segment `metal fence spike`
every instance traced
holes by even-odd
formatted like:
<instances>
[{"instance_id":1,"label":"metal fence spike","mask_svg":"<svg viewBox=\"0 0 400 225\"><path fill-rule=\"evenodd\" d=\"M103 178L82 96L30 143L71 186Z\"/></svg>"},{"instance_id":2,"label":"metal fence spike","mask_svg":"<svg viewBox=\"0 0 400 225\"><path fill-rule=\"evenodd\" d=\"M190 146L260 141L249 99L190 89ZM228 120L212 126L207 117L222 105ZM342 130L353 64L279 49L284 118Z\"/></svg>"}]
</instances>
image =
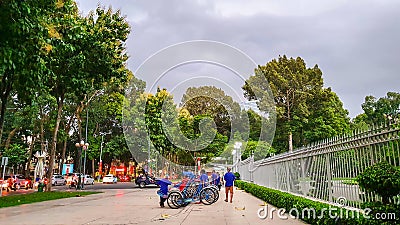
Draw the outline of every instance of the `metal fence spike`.
<instances>
[{"instance_id":1,"label":"metal fence spike","mask_svg":"<svg viewBox=\"0 0 400 225\"><path fill-rule=\"evenodd\" d=\"M368 166L382 160L388 160L388 162L398 166L400 165L400 144L393 144L393 141L399 141L400 137L400 128L397 126L391 126L388 130L388 125L384 123L377 123L364 128L360 128L346 133L307 144L296 149L293 152L276 155L259 161L245 160L240 164L238 169L243 180L250 180L250 175L255 183L268 187L306 196L311 196L318 199L334 203L335 199L334 196L341 196L346 198L350 202L352 207L361 207L361 203L376 198L376 196L363 194L353 185L347 184Z\"/></svg>"}]
</instances>

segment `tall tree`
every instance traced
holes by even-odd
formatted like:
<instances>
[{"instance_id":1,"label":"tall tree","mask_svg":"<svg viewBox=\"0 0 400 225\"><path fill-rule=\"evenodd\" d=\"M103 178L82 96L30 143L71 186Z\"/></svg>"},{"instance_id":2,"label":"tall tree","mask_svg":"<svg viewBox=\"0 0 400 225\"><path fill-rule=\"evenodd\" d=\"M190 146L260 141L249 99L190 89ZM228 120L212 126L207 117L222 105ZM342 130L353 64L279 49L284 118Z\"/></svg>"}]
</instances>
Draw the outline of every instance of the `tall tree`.
<instances>
[{"instance_id":1,"label":"tall tree","mask_svg":"<svg viewBox=\"0 0 400 225\"><path fill-rule=\"evenodd\" d=\"M250 108L247 112L249 121L249 128L250 132L249 135L249 139L255 141L259 140L261 134L262 118L261 116L251 109Z\"/></svg>"},{"instance_id":2,"label":"tall tree","mask_svg":"<svg viewBox=\"0 0 400 225\"><path fill-rule=\"evenodd\" d=\"M383 123L388 120L393 120L399 117L400 111L400 93L392 92L388 92L386 96L381 98L377 99L373 96L366 96L365 101L362 105L362 109L364 110L365 117L365 122L371 125L378 125Z\"/></svg>"},{"instance_id":3,"label":"tall tree","mask_svg":"<svg viewBox=\"0 0 400 225\"><path fill-rule=\"evenodd\" d=\"M190 114L194 116L199 115L208 115L212 117L217 125L217 129L220 134L227 136L231 136L231 128L238 128L240 125L239 121L241 114L240 105L236 102L221 89L213 86L202 86L200 87L192 87L188 88L183 96L181 101L182 103L181 107L182 107L188 110Z\"/></svg>"},{"instance_id":4,"label":"tall tree","mask_svg":"<svg viewBox=\"0 0 400 225\"><path fill-rule=\"evenodd\" d=\"M199 115L195 116L191 115L187 109L180 109L179 114L172 97L167 90L158 88L156 95L148 94L143 95L141 99L146 101L145 108L145 125L139 121L135 121L135 110L132 110L129 115L125 114L127 118L133 120L124 124L134 126L134 132L128 141L133 144L136 149L134 150L138 161L142 161L146 159L148 148L147 140L142 132L148 132L152 144L160 155L172 162L181 165L191 166L195 165L195 157L204 157L203 162L208 161L224 149L224 146L227 141L227 137L219 133L212 126L212 119L206 115ZM136 137L143 137L137 141Z\"/></svg>"},{"instance_id":5,"label":"tall tree","mask_svg":"<svg viewBox=\"0 0 400 225\"><path fill-rule=\"evenodd\" d=\"M340 100L338 96L329 88L323 88L312 94L312 98L308 98L307 103L308 109L310 113L308 117L307 121L302 127L299 137L298 144L304 145L320 140L346 133L350 130L350 124L348 115L348 111L343 108L343 104Z\"/></svg>"},{"instance_id":6,"label":"tall tree","mask_svg":"<svg viewBox=\"0 0 400 225\"><path fill-rule=\"evenodd\" d=\"M23 96L31 95L36 88L42 88L41 77L45 68L44 55L47 39L44 27L44 21L48 14L46 13L54 4L47 0L29 1L24 1L2 0L0 4L0 91L0 146L2 142L3 127L7 103L13 90L18 90L18 95Z\"/></svg>"},{"instance_id":7,"label":"tall tree","mask_svg":"<svg viewBox=\"0 0 400 225\"><path fill-rule=\"evenodd\" d=\"M9 157L9 166L10 166L14 169L18 166L24 165L26 162L28 157L27 156L27 149L22 146L23 145L17 144L12 144L9 148L5 150L4 155L5 157Z\"/></svg>"},{"instance_id":8,"label":"tall tree","mask_svg":"<svg viewBox=\"0 0 400 225\"><path fill-rule=\"evenodd\" d=\"M304 60L299 57L295 58L288 58L284 55L267 63L265 66L260 66L255 70L255 74L248 79L243 87L246 96L250 99L254 99L254 93L251 88L258 88L262 90L266 90L266 87L257 87L257 85L263 85L263 82L257 82L258 76L262 76L266 78L273 94L276 107L278 125L281 126L281 130L277 128L280 132L284 132L287 137L288 148L289 152L293 150L293 133L295 130L296 124L305 122L306 119L310 113L307 106L307 100L315 90L322 88L323 83L321 71L316 64L313 68L307 68ZM263 103L263 98L259 100Z\"/></svg>"},{"instance_id":9,"label":"tall tree","mask_svg":"<svg viewBox=\"0 0 400 225\"><path fill-rule=\"evenodd\" d=\"M68 93L76 96L83 100L91 91L101 89L105 82L114 79L119 79L127 76L127 71L124 66L127 59L124 43L130 31L129 26L125 19L118 11L114 13L111 9L106 10L100 7L97 8L95 12L91 12L87 18L83 18L79 15L77 7L74 1L65 1L60 4L56 4L56 9L52 16L48 20L47 29L51 40L49 43L47 58L48 75L45 83L50 90L51 95L57 100L57 114L52 136L50 153L49 168L53 168L57 143L57 137L62 116L64 103ZM50 170L46 177L51 178L53 171ZM48 186L49 191L52 186Z\"/></svg>"},{"instance_id":10,"label":"tall tree","mask_svg":"<svg viewBox=\"0 0 400 225\"><path fill-rule=\"evenodd\" d=\"M112 82L108 82L98 96L91 101L90 106L89 120L88 128L89 142L91 146L88 152L88 158L92 160L95 158L97 159L100 155L101 137L101 133L107 133L109 134L104 136L104 142L109 144L103 144L103 156L104 162L109 164L114 159L119 159L123 162L127 163L132 157L125 140L123 133L122 113L124 97L124 88L126 85L125 81L117 80L113 80ZM144 82L135 78L131 72L128 72L129 77L128 79L135 88L131 87L131 91L134 91L137 98L139 93L143 93L145 85Z\"/></svg>"}]
</instances>

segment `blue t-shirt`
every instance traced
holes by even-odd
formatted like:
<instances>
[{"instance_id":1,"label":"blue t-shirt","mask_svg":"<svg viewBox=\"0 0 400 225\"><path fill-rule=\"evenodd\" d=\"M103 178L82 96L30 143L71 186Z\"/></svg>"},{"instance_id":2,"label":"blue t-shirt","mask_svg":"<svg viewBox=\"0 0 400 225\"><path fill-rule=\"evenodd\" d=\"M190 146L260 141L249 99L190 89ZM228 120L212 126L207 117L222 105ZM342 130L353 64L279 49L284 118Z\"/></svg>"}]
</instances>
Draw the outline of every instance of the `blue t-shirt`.
<instances>
[{"instance_id":1,"label":"blue t-shirt","mask_svg":"<svg viewBox=\"0 0 400 225\"><path fill-rule=\"evenodd\" d=\"M218 175L215 173L214 172L211 176L212 182L213 184L217 184Z\"/></svg>"},{"instance_id":2,"label":"blue t-shirt","mask_svg":"<svg viewBox=\"0 0 400 225\"><path fill-rule=\"evenodd\" d=\"M229 187L233 186L233 183L235 179L235 175L231 172L229 172L225 174L224 177L225 183L225 187Z\"/></svg>"},{"instance_id":3,"label":"blue t-shirt","mask_svg":"<svg viewBox=\"0 0 400 225\"><path fill-rule=\"evenodd\" d=\"M202 174L200 177L200 181L202 181L207 182L208 180L208 176L206 174Z\"/></svg>"},{"instance_id":4,"label":"blue t-shirt","mask_svg":"<svg viewBox=\"0 0 400 225\"><path fill-rule=\"evenodd\" d=\"M162 194L167 195L168 193L168 184L164 182L158 182L159 187L160 185L160 190Z\"/></svg>"}]
</instances>

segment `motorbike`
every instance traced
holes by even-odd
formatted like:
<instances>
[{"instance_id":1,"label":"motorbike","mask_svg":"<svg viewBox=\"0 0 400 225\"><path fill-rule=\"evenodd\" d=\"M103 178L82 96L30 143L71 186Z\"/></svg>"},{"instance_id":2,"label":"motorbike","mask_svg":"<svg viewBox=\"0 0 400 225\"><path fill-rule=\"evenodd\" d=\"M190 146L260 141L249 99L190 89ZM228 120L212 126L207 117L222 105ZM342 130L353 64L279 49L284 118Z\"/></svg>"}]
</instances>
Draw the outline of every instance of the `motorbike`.
<instances>
[{"instance_id":1,"label":"motorbike","mask_svg":"<svg viewBox=\"0 0 400 225\"><path fill-rule=\"evenodd\" d=\"M79 182L75 179L71 181L69 185L70 190L71 188L82 189L82 183L77 183Z\"/></svg>"},{"instance_id":2,"label":"motorbike","mask_svg":"<svg viewBox=\"0 0 400 225\"><path fill-rule=\"evenodd\" d=\"M75 180L71 180L70 184L69 185L70 190L72 188L76 188L77 186L77 181Z\"/></svg>"}]
</instances>

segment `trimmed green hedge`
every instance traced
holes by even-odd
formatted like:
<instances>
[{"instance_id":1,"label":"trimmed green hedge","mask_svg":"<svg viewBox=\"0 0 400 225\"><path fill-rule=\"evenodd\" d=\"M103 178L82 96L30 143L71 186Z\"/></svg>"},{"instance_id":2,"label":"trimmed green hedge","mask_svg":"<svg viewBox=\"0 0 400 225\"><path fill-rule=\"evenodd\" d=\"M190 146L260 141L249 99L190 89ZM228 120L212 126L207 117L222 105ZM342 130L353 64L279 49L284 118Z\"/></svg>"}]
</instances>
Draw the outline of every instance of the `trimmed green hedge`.
<instances>
[{"instance_id":1,"label":"trimmed green hedge","mask_svg":"<svg viewBox=\"0 0 400 225\"><path fill-rule=\"evenodd\" d=\"M315 201L288 193L268 188L243 181L235 181L235 184L238 188L242 189L256 197L261 199L277 208L284 208L288 212L295 208L300 213L296 216L296 211L292 210L294 216L310 224L363 224L367 225L389 224L400 224L400 207L397 205L392 205L390 209L386 207L387 212L396 212L396 219L385 220L377 219L373 216L368 217L368 215L364 216L362 213L358 213L342 208L328 204ZM315 209L315 215L306 210L309 209ZM370 215L378 211L373 209ZM329 209L331 209L331 216L330 215ZM304 217L302 214L304 209Z\"/></svg>"}]
</instances>

